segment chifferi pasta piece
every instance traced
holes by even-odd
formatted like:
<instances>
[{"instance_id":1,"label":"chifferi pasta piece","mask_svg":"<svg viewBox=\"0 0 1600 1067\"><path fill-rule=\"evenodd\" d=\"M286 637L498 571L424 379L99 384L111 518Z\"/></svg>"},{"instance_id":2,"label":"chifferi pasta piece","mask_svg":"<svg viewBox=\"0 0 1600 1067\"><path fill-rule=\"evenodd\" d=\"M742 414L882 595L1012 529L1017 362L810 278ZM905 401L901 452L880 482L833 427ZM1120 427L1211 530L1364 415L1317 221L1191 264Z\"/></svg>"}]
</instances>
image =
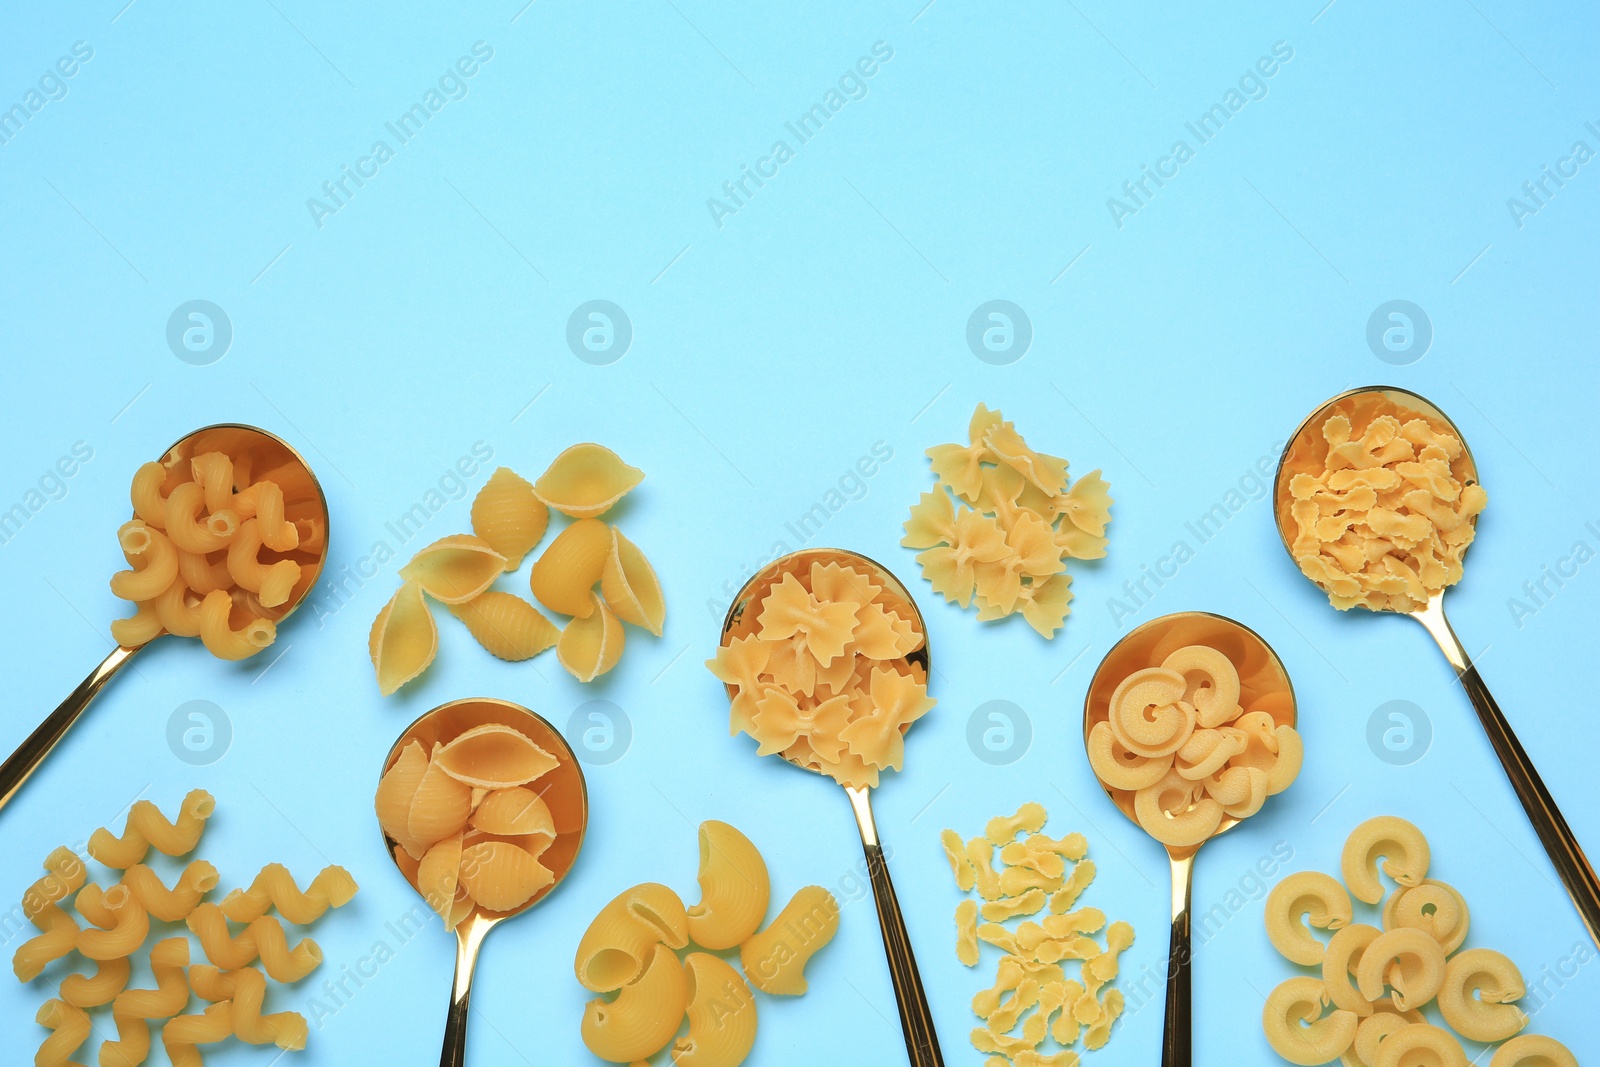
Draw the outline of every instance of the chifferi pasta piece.
<instances>
[{"instance_id":1,"label":"chifferi pasta piece","mask_svg":"<svg viewBox=\"0 0 1600 1067\"><path fill-rule=\"evenodd\" d=\"M1236 717L1240 693L1240 683L1237 669L1224 653L1208 646L1190 644L1171 653L1162 661L1161 668L1183 675L1186 688L1180 698L1194 705L1201 727L1215 728Z\"/></svg>"},{"instance_id":2,"label":"chifferi pasta piece","mask_svg":"<svg viewBox=\"0 0 1600 1067\"><path fill-rule=\"evenodd\" d=\"M575 957L575 973L580 984L596 993L616 990L638 977L649 961L653 947L661 943L675 950L686 946L689 940L687 912L677 894L667 886L656 883L646 883L626 889L601 909L582 936Z\"/></svg>"},{"instance_id":3,"label":"chifferi pasta piece","mask_svg":"<svg viewBox=\"0 0 1600 1067\"><path fill-rule=\"evenodd\" d=\"M1318 979L1306 975L1285 980L1269 994L1263 1008L1263 1029L1269 1045L1283 1058L1294 1064L1307 1066L1328 1063L1348 1050L1354 1040L1359 1020L1354 1013L1337 1009L1325 1015L1326 993Z\"/></svg>"},{"instance_id":4,"label":"chifferi pasta piece","mask_svg":"<svg viewBox=\"0 0 1600 1067\"><path fill-rule=\"evenodd\" d=\"M74 1067L72 1056L87 1039L91 1028L90 1018L82 1009L58 999L51 999L41 1005L35 1016L38 1023L52 1032L39 1047L34 1059L35 1067Z\"/></svg>"},{"instance_id":5,"label":"chifferi pasta piece","mask_svg":"<svg viewBox=\"0 0 1600 1067\"><path fill-rule=\"evenodd\" d=\"M285 559L270 563L261 563L259 556L263 543L259 518L252 518L244 521L227 547L226 566L237 587L256 593L265 607L279 607L287 602L301 576L301 565L293 560Z\"/></svg>"},{"instance_id":6,"label":"chifferi pasta piece","mask_svg":"<svg viewBox=\"0 0 1600 1067\"><path fill-rule=\"evenodd\" d=\"M594 612L596 601L592 594L595 585L602 579L608 559L614 546L612 528L598 519L579 519L562 530L534 563L529 580L531 593L542 604L554 611L578 618L587 618Z\"/></svg>"},{"instance_id":7,"label":"chifferi pasta piece","mask_svg":"<svg viewBox=\"0 0 1600 1067\"><path fill-rule=\"evenodd\" d=\"M1216 833L1224 813L1221 805L1211 796L1198 795L1194 785L1171 771L1158 782L1134 793L1134 809L1139 823L1150 835L1165 844L1181 847L1198 845Z\"/></svg>"},{"instance_id":8,"label":"chifferi pasta piece","mask_svg":"<svg viewBox=\"0 0 1600 1067\"><path fill-rule=\"evenodd\" d=\"M700 901L687 909L688 932L694 943L706 949L721 950L736 947L756 932L765 916L769 902L770 882L767 867L760 853L747 837L725 822L707 820L700 825L698 833Z\"/></svg>"},{"instance_id":9,"label":"chifferi pasta piece","mask_svg":"<svg viewBox=\"0 0 1600 1067\"><path fill-rule=\"evenodd\" d=\"M611 530L613 543L601 574L601 588L606 603L622 621L644 628L656 636L661 636L665 613L665 600L659 581L654 570L640 549L613 526Z\"/></svg>"},{"instance_id":10,"label":"chifferi pasta piece","mask_svg":"<svg viewBox=\"0 0 1600 1067\"><path fill-rule=\"evenodd\" d=\"M563 630L556 646L558 660L578 681L587 683L611 670L621 658L626 636L620 622L598 594L590 594L595 609L587 617L573 618Z\"/></svg>"},{"instance_id":11,"label":"chifferi pasta piece","mask_svg":"<svg viewBox=\"0 0 1600 1067\"><path fill-rule=\"evenodd\" d=\"M297 925L306 925L321 917L328 909L341 907L352 899L359 888L350 873L342 867L332 864L320 870L303 891L298 888L289 870L281 863L269 863L260 870L248 888L232 890L221 902L220 907L226 917L233 922L247 923L263 915L272 907L288 921Z\"/></svg>"},{"instance_id":12,"label":"chifferi pasta piece","mask_svg":"<svg viewBox=\"0 0 1600 1067\"><path fill-rule=\"evenodd\" d=\"M444 604L464 603L485 592L505 568L506 559L482 540L472 535L456 534L444 537L423 548L398 572L402 580L417 582L430 597Z\"/></svg>"},{"instance_id":13,"label":"chifferi pasta piece","mask_svg":"<svg viewBox=\"0 0 1600 1067\"><path fill-rule=\"evenodd\" d=\"M76 947L80 955L92 960L103 960L127 957L143 945L149 931L149 915L127 886L119 884L106 889L102 896L103 905L110 911L114 924L110 929L86 928L80 932Z\"/></svg>"},{"instance_id":14,"label":"chifferi pasta piece","mask_svg":"<svg viewBox=\"0 0 1600 1067\"><path fill-rule=\"evenodd\" d=\"M183 1010L188 1001L189 989L186 978L186 969L190 959L189 942L182 936L160 940L152 947L149 959L156 985L154 989L137 988L124 991L113 1000L112 1015L119 1037L103 1044L100 1051L100 1067L133 1067L146 1061L151 1045L149 1021L170 1018Z\"/></svg>"},{"instance_id":15,"label":"chifferi pasta piece","mask_svg":"<svg viewBox=\"0 0 1600 1067\"><path fill-rule=\"evenodd\" d=\"M499 467L491 475L474 499L471 509L472 532L506 559L505 570L518 570L525 555L542 540L548 525L550 508L534 494L533 485L506 467Z\"/></svg>"},{"instance_id":16,"label":"chifferi pasta piece","mask_svg":"<svg viewBox=\"0 0 1600 1067\"><path fill-rule=\"evenodd\" d=\"M839 925L839 906L837 900L824 888L812 885L799 889L768 926L745 941L740 947L740 959L746 977L754 987L767 994L799 996L807 991L804 969L814 955L832 939Z\"/></svg>"},{"instance_id":17,"label":"chifferi pasta piece","mask_svg":"<svg viewBox=\"0 0 1600 1067\"><path fill-rule=\"evenodd\" d=\"M647 1058L666 1046L682 1022L688 1001L688 977L671 947L658 943L653 946L640 975L619 990L615 998L609 1002L600 997L589 1001L584 1010L580 1031L585 1046L598 1057L613 1062L624 1063Z\"/></svg>"},{"instance_id":18,"label":"chifferi pasta piece","mask_svg":"<svg viewBox=\"0 0 1600 1067\"><path fill-rule=\"evenodd\" d=\"M234 1036L250 1045L272 1044L283 1050L299 1050L305 1047L308 1034L307 1022L303 1016L293 1010L262 1015L266 991L266 978L252 966L226 971L210 965L197 965L190 970L189 983L200 998L215 1002L230 1002Z\"/></svg>"},{"instance_id":19,"label":"chifferi pasta piece","mask_svg":"<svg viewBox=\"0 0 1600 1067\"><path fill-rule=\"evenodd\" d=\"M27 982L38 976L48 964L70 953L75 946L79 930L77 921L60 905L84 886L88 869L78 855L65 846L59 846L48 855L43 865L47 873L24 891L22 909L25 917L42 933L19 946L13 956L13 969L20 981Z\"/></svg>"},{"instance_id":20,"label":"chifferi pasta piece","mask_svg":"<svg viewBox=\"0 0 1600 1067\"><path fill-rule=\"evenodd\" d=\"M534 493L551 508L578 519L594 517L604 513L645 478L642 471L627 464L612 450L595 443L581 443L564 450L534 483Z\"/></svg>"},{"instance_id":21,"label":"chifferi pasta piece","mask_svg":"<svg viewBox=\"0 0 1600 1067\"><path fill-rule=\"evenodd\" d=\"M270 620L258 617L249 618L235 630L231 620L234 609L233 599L227 592L216 590L204 596L199 609L201 622L200 638L208 651L219 659L238 660L253 656L272 643L276 634L276 625Z\"/></svg>"},{"instance_id":22,"label":"chifferi pasta piece","mask_svg":"<svg viewBox=\"0 0 1600 1067\"><path fill-rule=\"evenodd\" d=\"M119 530L118 538L131 569L115 573L111 580L111 591L119 598L131 601L147 601L160 594L178 575L177 552L173 544L162 531L136 519L124 524Z\"/></svg>"},{"instance_id":23,"label":"chifferi pasta piece","mask_svg":"<svg viewBox=\"0 0 1600 1067\"><path fill-rule=\"evenodd\" d=\"M206 822L215 810L215 800L206 790L196 788L184 796L176 820L168 821L151 801L137 800L131 807L124 826L124 832L119 838L106 828L97 829L88 839L88 852L92 858L108 867L124 870L143 860L151 847L168 856L184 855L196 847Z\"/></svg>"},{"instance_id":24,"label":"chifferi pasta piece","mask_svg":"<svg viewBox=\"0 0 1600 1067\"><path fill-rule=\"evenodd\" d=\"M369 651L381 693L387 696L419 675L431 664L437 652L438 638L436 623L424 600L421 586L412 581L406 581L376 617L369 633Z\"/></svg>"},{"instance_id":25,"label":"chifferi pasta piece","mask_svg":"<svg viewBox=\"0 0 1600 1067\"><path fill-rule=\"evenodd\" d=\"M155 873L141 862L125 869L121 882L131 893L142 908L152 917L163 922L181 922L198 904L205 894L216 887L219 881L219 875L214 866L207 860L196 860L187 865L171 888L166 887Z\"/></svg>"},{"instance_id":26,"label":"chifferi pasta piece","mask_svg":"<svg viewBox=\"0 0 1600 1067\"><path fill-rule=\"evenodd\" d=\"M1442 982L1437 992L1438 1006L1445 1020L1455 1032L1468 1039L1483 1043L1495 1043L1512 1037L1528 1023L1528 1017L1512 1003L1525 996L1526 990L1520 971L1512 961L1503 954L1487 948L1473 948L1458 953L1447 961Z\"/></svg>"},{"instance_id":27,"label":"chifferi pasta piece","mask_svg":"<svg viewBox=\"0 0 1600 1067\"><path fill-rule=\"evenodd\" d=\"M202 1067L203 1061L197 1045L217 1043L228 1039L234 1034L233 1006L230 1000L210 1005L200 1014L184 1014L173 1017L162 1029L162 1039L172 1067Z\"/></svg>"},{"instance_id":28,"label":"chifferi pasta piece","mask_svg":"<svg viewBox=\"0 0 1600 1067\"><path fill-rule=\"evenodd\" d=\"M1411 887L1420 884L1426 876L1430 859L1428 841L1413 824L1394 816L1378 816L1359 824L1348 837L1341 854L1341 871L1352 896L1366 903L1375 904L1382 898L1384 891L1378 877L1380 857L1382 871L1402 886Z\"/></svg>"},{"instance_id":29,"label":"chifferi pasta piece","mask_svg":"<svg viewBox=\"0 0 1600 1067\"><path fill-rule=\"evenodd\" d=\"M674 1042L671 1053L675 1067L738 1067L747 1057L753 1047L757 1030L757 1009L754 996L746 982L733 967L719 957L696 951L685 958L683 968L686 980L688 1033Z\"/></svg>"},{"instance_id":30,"label":"chifferi pasta piece","mask_svg":"<svg viewBox=\"0 0 1600 1067\"><path fill-rule=\"evenodd\" d=\"M138 604L134 616L112 620L109 633L119 646L126 648L134 648L139 647L153 640L164 632L159 616L152 601L146 601Z\"/></svg>"},{"instance_id":31,"label":"chifferi pasta piece","mask_svg":"<svg viewBox=\"0 0 1600 1067\"><path fill-rule=\"evenodd\" d=\"M1091 728L1086 747L1092 770L1101 781L1114 788L1133 791L1154 785L1163 779L1173 766L1173 756L1147 757L1127 750L1117 739L1109 722L1099 721ZM1218 766L1226 759L1227 751L1224 747ZM1177 769L1180 776L1188 777L1181 765Z\"/></svg>"},{"instance_id":32,"label":"chifferi pasta piece","mask_svg":"<svg viewBox=\"0 0 1600 1067\"><path fill-rule=\"evenodd\" d=\"M127 957L108 960L95 961L95 972L91 975L73 973L62 979L59 992L60 998L75 1007L86 1008L109 1004L124 989L131 975L131 965Z\"/></svg>"},{"instance_id":33,"label":"chifferi pasta piece","mask_svg":"<svg viewBox=\"0 0 1600 1067\"><path fill-rule=\"evenodd\" d=\"M529 602L511 593L490 590L465 603L448 605L450 612L463 622L476 641L486 650L498 658L510 661L526 660L554 646L560 638L561 630Z\"/></svg>"},{"instance_id":34,"label":"chifferi pasta piece","mask_svg":"<svg viewBox=\"0 0 1600 1067\"><path fill-rule=\"evenodd\" d=\"M1496 1050L1489 1063L1489 1067L1578 1067L1578 1059L1567 1047L1555 1039L1542 1035L1522 1035L1507 1041Z\"/></svg>"},{"instance_id":35,"label":"chifferi pasta piece","mask_svg":"<svg viewBox=\"0 0 1600 1067\"><path fill-rule=\"evenodd\" d=\"M1303 966L1319 966L1324 958L1325 945L1309 933L1305 923L1318 928L1337 931L1349 925L1353 917L1353 908L1344 887L1331 877L1316 871L1305 871L1285 876L1269 893L1265 904L1264 917L1269 940L1284 957ZM1369 1000L1382 993L1367 994Z\"/></svg>"}]
</instances>

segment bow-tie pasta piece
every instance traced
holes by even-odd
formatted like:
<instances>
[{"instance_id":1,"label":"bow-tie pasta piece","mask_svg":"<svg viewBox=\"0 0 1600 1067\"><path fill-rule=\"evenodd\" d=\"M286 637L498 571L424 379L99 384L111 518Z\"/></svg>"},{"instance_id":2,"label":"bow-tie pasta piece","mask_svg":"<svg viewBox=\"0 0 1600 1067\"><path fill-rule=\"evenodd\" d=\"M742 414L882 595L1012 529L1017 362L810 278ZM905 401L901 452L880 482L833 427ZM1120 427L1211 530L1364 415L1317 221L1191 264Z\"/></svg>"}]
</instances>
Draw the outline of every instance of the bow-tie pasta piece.
<instances>
[{"instance_id":1,"label":"bow-tie pasta piece","mask_svg":"<svg viewBox=\"0 0 1600 1067\"><path fill-rule=\"evenodd\" d=\"M517 571L525 555L542 540L549 522L549 507L535 494L533 485L506 467L498 467L475 497L471 510L473 533L506 559L505 571Z\"/></svg>"},{"instance_id":2,"label":"bow-tie pasta piece","mask_svg":"<svg viewBox=\"0 0 1600 1067\"><path fill-rule=\"evenodd\" d=\"M444 604L459 604L469 601L489 588L495 579L506 568L506 559L480 538L466 534L453 534L440 539L420 550L398 573L403 580L416 582L428 596Z\"/></svg>"},{"instance_id":3,"label":"bow-tie pasta piece","mask_svg":"<svg viewBox=\"0 0 1600 1067\"><path fill-rule=\"evenodd\" d=\"M582 443L569 448L558 456L534 484L535 494L551 508L575 518L589 518L601 515L644 479L644 473L622 461L616 453L598 444Z\"/></svg>"},{"instance_id":4,"label":"bow-tie pasta piece","mask_svg":"<svg viewBox=\"0 0 1600 1067\"><path fill-rule=\"evenodd\" d=\"M369 637L369 652L381 694L389 695L421 674L435 658L438 645L437 627L425 601L421 584L407 580L375 618Z\"/></svg>"}]
</instances>

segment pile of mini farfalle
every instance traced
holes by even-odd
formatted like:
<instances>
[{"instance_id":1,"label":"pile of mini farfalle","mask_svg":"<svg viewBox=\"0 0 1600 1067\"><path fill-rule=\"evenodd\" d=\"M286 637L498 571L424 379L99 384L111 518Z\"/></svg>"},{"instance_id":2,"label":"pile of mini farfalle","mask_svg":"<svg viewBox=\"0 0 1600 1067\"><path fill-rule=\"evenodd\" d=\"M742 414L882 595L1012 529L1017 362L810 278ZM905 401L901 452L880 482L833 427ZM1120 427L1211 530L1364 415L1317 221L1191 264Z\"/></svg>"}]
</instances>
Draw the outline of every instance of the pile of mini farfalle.
<instances>
[{"instance_id":1,"label":"pile of mini farfalle","mask_svg":"<svg viewBox=\"0 0 1600 1067\"><path fill-rule=\"evenodd\" d=\"M149 800L134 802L121 837L102 827L87 840L89 857L120 874L119 881L104 887L90 879L85 860L67 846L56 849L43 863L48 873L25 892L21 910L41 933L16 949L12 968L21 982L45 978L59 993L40 1007L36 1020L50 1031L33 1060L42 1067L69 1065L94 1028L89 1010L108 1006L118 1037L102 1042L97 1059L101 1067L133 1067L148 1059L155 1029L174 1067L199 1067L199 1046L236 1038L249 1044L273 1044L284 1050L304 1049L308 1035L307 1019L292 1010L263 1014L264 1000L276 983L298 983L322 962L322 950L308 937L290 946L283 922L305 926L352 899L358 886L343 867L327 866L301 891L286 868L276 863L263 867L248 888L232 890L218 903L203 900L221 881L214 865L200 858L189 863L169 886L145 861L151 849L171 857L192 853L216 804L208 792L194 789L184 798L178 817L169 822ZM134 958L153 933L184 923L208 962L191 964L191 939L181 932L155 940L146 957L156 988L128 988ZM93 973L52 974L56 962L74 956L95 964ZM195 996L207 1006L196 1013L187 1012Z\"/></svg>"},{"instance_id":2,"label":"pile of mini farfalle","mask_svg":"<svg viewBox=\"0 0 1600 1067\"><path fill-rule=\"evenodd\" d=\"M1294 530L1290 551L1303 573L1327 593L1332 604L1341 611L1358 605L1372 610L1415 611L1462 577L1462 559L1474 536L1474 520L1488 502L1484 489L1476 483L1471 458L1449 426L1398 405L1381 393L1361 393L1340 402L1324 420L1319 433L1305 433L1285 460L1282 475L1289 477L1288 528Z\"/></svg>"},{"instance_id":3,"label":"pile of mini farfalle","mask_svg":"<svg viewBox=\"0 0 1600 1067\"><path fill-rule=\"evenodd\" d=\"M531 484L505 466L497 469L474 499L471 514L474 533L449 535L423 548L398 572L403 584L375 619L369 638L369 651L381 693L389 695L421 674L434 659L438 646L438 632L426 600L442 602L490 654L508 661L524 661L554 646L561 665L581 682L590 682L614 668L624 650L624 621L661 636L666 606L657 576L643 553L620 530L599 518L645 477L604 446L585 442L563 451L537 481ZM572 618L560 628L523 597L491 588L500 575L518 570L524 557L544 538L552 508L575 519L548 546L531 568L529 588L541 605Z\"/></svg>"},{"instance_id":4,"label":"pile of mini farfalle","mask_svg":"<svg viewBox=\"0 0 1600 1067\"><path fill-rule=\"evenodd\" d=\"M934 491L923 493L904 525L903 546L917 549L922 572L937 593L967 609L976 600L979 620L994 620L1020 612L1028 624L1048 640L1062 626L1073 596L1066 560L1104 558L1112 497L1098 469L1070 483L1067 460L1031 450L1010 421L979 403L969 423L969 443L937 445L927 450L937 482Z\"/></svg>"},{"instance_id":5,"label":"pile of mini farfalle","mask_svg":"<svg viewBox=\"0 0 1600 1067\"><path fill-rule=\"evenodd\" d=\"M924 665L907 660L926 642L913 607L902 594L874 580L865 570L832 561L812 560L781 569L781 575L753 597L707 666L729 689L732 700L730 733L746 733L759 743L758 755L778 754L851 786L878 785L880 771L903 766L905 729L932 709Z\"/></svg>"},{"instance_id":6,"label":"pile of mini farfalle","mask_svg":"<svg viewBox=\"0 0 1600 1067\"><path fill-rule=\"evenodd\" d=\"M1287 789L1299 772L1303 755L1300 734L1283 719L1293 710L1292 697L1280 691L1258 695L1243 689L1236 665L1223 652L1202 643L1173 649L1156 664L1130 673L1116 686L1105 709L1092 709L1087 748L1091 768L1116 801L1156 840L1177 847L1195 846L1216 833L1224 817L1244 819L1259 810L1267 797Z\"/></svg>"},{"instance_id":7,"label":"pile of mini farfalle","mask_svg":"<svg viewBox=\"0 0 1600 1067\"><path fill-rule=\"evenodd\" d=\"M954 830L945 829L940 837L959 890L980 895L982 904L968 896L955 908L957 956L971 968L980 962L980 941L1000 949L995 985L974 995L971 1009L984 1022L969 1035L975 1050L989 1055L985 1067L1075 1067L1080 1057L1068 1047L1081 1041L1089 1051L1103 1047L1124 1007L1123 993L1108 985L1118 976L1120 955L1134 942L1134 928L1122 920L1108 924L1100 908L1075 906L1097 872L1082 834L1074 832L1055 840L1041 833L1048 815L1042 804L1029 802L1011 816L998 816L988 821L983 835L964 842ZM1038 921L1028 919L1008 928L1004 923L1045 912L1050 913ZM1055 1052L1043 1052L1048 1040L1060 1047ZM1066 971L1070 964L1080 965L1071 978Z\"/></svg>"}]
</instances>

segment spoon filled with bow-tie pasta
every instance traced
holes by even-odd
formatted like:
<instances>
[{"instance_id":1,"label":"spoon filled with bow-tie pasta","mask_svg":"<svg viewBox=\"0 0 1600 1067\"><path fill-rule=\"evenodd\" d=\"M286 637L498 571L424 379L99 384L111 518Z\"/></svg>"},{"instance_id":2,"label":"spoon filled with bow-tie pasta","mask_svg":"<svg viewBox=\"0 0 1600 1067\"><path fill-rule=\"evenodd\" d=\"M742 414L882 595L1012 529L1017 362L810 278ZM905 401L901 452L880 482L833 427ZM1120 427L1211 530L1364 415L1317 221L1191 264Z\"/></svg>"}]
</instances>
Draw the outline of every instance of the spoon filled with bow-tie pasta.
<instances>
[{"instance_id":1,"label":"spoon filled with bow-tie pasta","mask_svg":"<svg viewBox=\"0 0 1600 1067\"><path fill-rule=\"evenodd\" d=\"M216 658L239 661L259 653L274 642L277 625L303 602L322 569L327 555L328 509L321 486L301 456L279 437L251 425L221 424L199 429L179 440L160 459L142 464L135 473L129 490L134 516L116 532L128 568L111 576L112 594L135 605L134 615L110 623L116 647L0 767L0 807L4 806L68 731L107 682L141 650L164 634L198 639Z\"/></svg>"},{"instance_id":2,"label":"spoon filled with bow-tie pasta","mask_svg":"<svg viewBox=\"0 0 1600 1067\"><path fill-rule=\"evenodd\" d=\"M1093 675L1085 700L1084 733L1090 768L1116 806L1167 850L1171 867L1172 910L1162 1067L1188 1067L1191 1061L1190 904L1195 856L1203 844L1258 812L1269 797L1286 789L1300 771L1302 753L1293 688L1280 659L1260 636L1233 620L1203 612L1184 612L1156 618L1134 629L1111 649Z\"/></svg>"},{"instance_id":3,"label":"spoon filled with bow-tie pasta","mask_svg":"<svg viewBox=\"0 0 1600 1067\"><path fill-rule=\"evenodd\" d=\"M759 755L780 754L788 763L835 779L848 794L863 845L909 1059L913 1067L942 1067L941 1053L907 930L890 878L869 797L883 770L899 770L903 764L905 731L936 704L926 691L930 663L924 620L906 587L881 565L861 555L837 549L811 549L780 557L749 580L735 597L725 618L718 655L706 664L729 692L732 728L757 740Z\"/></svg>"},{"instance_id":4,"label":"spoon filled with bow-tie pasta","mask_svg":"<svg viewBox=\"0 0 1600 1067\"><path fill-rule=\"evenodd\" d=\"M527 709L503 700L476 698L449 702L421 716L400 736L385 758L374 804L387 851L408 882L458 940L456 959L440 1067L461 1067L465 1062L469 997L478 953L488 932L504 920L519 915L545 899L572 868L584 838L588 816L586 782L574 753L553 726Z\"/></svg>"},{"instance_id":5,"label":"spoon filled with bow-tie pasta","mask_svg":"<svg viewBox=\"0 0 1600 1067\"><path fill-rule=\"evenodd\" d=\"M1513 787L1593 940L1600 945L1600 879L1445 615L1444 592L1462 578L1464 554L1474 539L1477 518L1487 503L1474 460L1460 431L1440 409L1412 391L1379 385L1338 394L1311 413L1291 437L1280 460L1275 482L1274 511L1281 538L1292 559L1340 611L1355 607L1409 615L1423 625L1453 667Z\"/></svg>"}]
</instances>

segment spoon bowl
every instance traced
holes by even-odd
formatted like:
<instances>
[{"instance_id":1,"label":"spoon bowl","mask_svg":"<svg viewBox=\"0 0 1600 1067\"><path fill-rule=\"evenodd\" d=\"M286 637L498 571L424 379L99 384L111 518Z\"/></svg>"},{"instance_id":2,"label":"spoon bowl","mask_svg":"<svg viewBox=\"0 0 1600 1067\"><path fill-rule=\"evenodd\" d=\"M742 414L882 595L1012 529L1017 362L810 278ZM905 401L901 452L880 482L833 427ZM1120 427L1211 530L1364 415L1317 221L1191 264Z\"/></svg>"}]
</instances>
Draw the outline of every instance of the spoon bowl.
<instances>
[{"instance_id":1,"label":"spoon bowl","mask_svg":"<svg viewBox=\"0 0 1600 1067\"><path fill-rule=\"evenodd\" d=\"M532 711L510 702L491 698L469 698L446 703L423 714L402 733L385 756L379 778L390 769L410 742L419 741L425 751L431 751L435 743L444 743L475 727L496 723L517 730L558 760L558 766L529 785L549 806L557 836L538 861L554 875L552 881L514 909L503 912L490 911L476 904L456 928L457 952L451 997L440 1067L459 1067L465 1062L468 1004L477 956L485 937L497 924L521 914L542 901L561 883L573 866L584 839L588 817L587 787L580 765L567 742L552 725ZM413 889L417 887L397 858L400 846L384 833L385 849Z\"/></svg>"}]
</instances>

